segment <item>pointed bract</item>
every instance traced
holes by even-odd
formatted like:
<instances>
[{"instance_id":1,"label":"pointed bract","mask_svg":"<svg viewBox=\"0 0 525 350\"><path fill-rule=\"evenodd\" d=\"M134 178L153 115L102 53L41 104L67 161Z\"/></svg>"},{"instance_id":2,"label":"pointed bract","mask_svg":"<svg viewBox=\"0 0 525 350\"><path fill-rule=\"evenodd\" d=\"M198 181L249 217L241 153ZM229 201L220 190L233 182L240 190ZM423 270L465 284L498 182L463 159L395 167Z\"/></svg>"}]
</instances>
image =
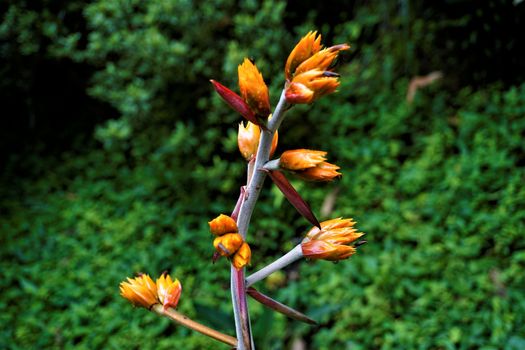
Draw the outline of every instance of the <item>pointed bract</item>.
<instances>
[{"instance_id":1,"label":"pointed bract","mask_svg":"<svg viewBox=\"0 0 525 350\"><path fill-rule=\"evenodd\" d=\"M249 295L254 299L271 309L283 314L293 319L310 324L315 325L318 323L304 314L269 297L258 291L252 287L249 287L246 292Z\"/></svg>"},{"instance_id":2,"label":"pointed bract","mask_svg":"<svg viewBox=\"0 0 525 350\"><path fill-rule=\"evenodd\" d=\"M234 92L218 82L214 80L210 80L214 87L216 91L227 104L234 110L240 114L246 119L259 126L265 130L267 130L266 126L261 124L259 120L251 109L241 97Z\"/></svg>"},{"instance_id":3,"label":"pointed bract","mask_svg":"<svg viewBox=\"0 0 525 350\"><path fill-rule=\"evenodd\" d=\"M293 187L290 183L286 178L283 173L273 170L268 170L264 169L263 171L266 171L272 180L277 186L288 200L296 209L299 213L315 226L320 227L320 225L317 219L313 213L310 207Z\"/></svg>"}]
</instances>

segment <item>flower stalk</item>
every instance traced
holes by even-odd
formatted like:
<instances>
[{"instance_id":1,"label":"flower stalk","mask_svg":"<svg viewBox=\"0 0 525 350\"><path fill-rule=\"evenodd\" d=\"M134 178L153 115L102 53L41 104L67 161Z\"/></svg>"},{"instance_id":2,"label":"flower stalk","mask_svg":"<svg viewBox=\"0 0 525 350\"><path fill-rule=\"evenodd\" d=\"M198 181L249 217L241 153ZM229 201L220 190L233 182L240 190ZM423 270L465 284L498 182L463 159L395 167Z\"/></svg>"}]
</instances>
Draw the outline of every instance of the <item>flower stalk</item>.
<instances>
[{"instance_id":1,"label":"flower stalk","mask_svg":"<svg viewBox=\"0 0 525 350\"><path fill-rule=\"evenodd\" d=\"M143 307L188 328L192 329L231 346L238 350L255 350L247 301L247 295L273 310L299 321L311 324L317 323L304 314L265 295L250 286L302 258L335 261L349 258L364 241L357 241L363 234L354 227L355 222L351 219L337 218L320 223L310 207L288 180L282 171L286 171L307 181L331 181L341 176L339 166L326 162L326 152L301 148L284 152L279 159L270 160L278 144L278 129L282 122L286 111L295 104L311 103L323 96L334 92L339 85L339 74L332 71L335 60L339 53L350 48L346 43L325 48L321 44L321 35L316 32L310 32L299 41L288 58L285 67L285 83L275 110L271 113L268 89L261 73L253 61L247 58L238 67L238 77L240 95L214 80L210 80L218 94L232 109L244 117L248 122L239 124L237 143L241 154L247 163L247 176L246 185L241 187L239 196L231 216L221 214L208 222L215 252L212 263L222 256L230 262L230 273L231 294L235 324L236 338L221 333L188 318L175 310L182 292L182 284L165 273L154 282L148 275L141 274L120 284L121 295L136 306ZM277 260L246 278L245 267L250 264L252 253L247 237L251 218L267 175L297 211L313 225L300 244Z\"/></svg>"},{"instance_id":2,"label":"flower stalk","mask_svg":"<svg viewBox=\"0 0 525 350\"><path fill-rule=\"evenodd\" d=\"M303 257L302 249L300 244L296 246L286 254L281 257L258 271L252 274L246 278L246 286L247 288L251 286L257 282L264 279L273 273L282 269Z\"/></svg>"},{"instance_id":3,"label":"flower stalk","mask_svg":"<svg viewBox=\"0 0 525 350\"><path fill-rule=\"evenodd\" d=\"M201 333L207 336L229 345L233 347L237 347L237 339L231 336L224 334L206 326L192 320L186 316L171 308L164 309L160 304L153 305L151 310L157 314L168 318L178 324Z\"/></svg>"},{"instance_id":4,"label":"flower stalk","mask_svg":"<svg viewBox=\"0 0 525 350\"><path fill-rule=\"evenodd\" d=\"M247 185L245 201L241 204L241 208L237 220L238 229L241 236L245 239L253 212L263 184L266 176L265 172L260 170L269 159L274 134L282 122L287 106L284 89L271 119L268 124L268 130L262 130L252 175L248 172L249 183ZM232 265L231 272L231 289L232 299L238 344L238 350L250 350L254 349L253 340L246 297L245 274L244 269L237 271Z\"/></svg>"}]
</instances>

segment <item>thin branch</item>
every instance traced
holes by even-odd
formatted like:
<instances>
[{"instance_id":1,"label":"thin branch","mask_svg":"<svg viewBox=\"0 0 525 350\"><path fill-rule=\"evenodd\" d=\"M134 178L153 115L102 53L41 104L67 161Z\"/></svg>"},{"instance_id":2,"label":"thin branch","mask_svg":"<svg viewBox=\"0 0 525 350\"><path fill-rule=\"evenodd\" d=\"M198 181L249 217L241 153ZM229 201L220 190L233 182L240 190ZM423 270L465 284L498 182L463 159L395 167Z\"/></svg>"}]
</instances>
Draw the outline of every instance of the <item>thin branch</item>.
<instances>
[{"instance_id":1,"label":"thin branch","mask_svg":"<svg viewBox=\"0 0 525 350\"><path fill-rule=\"evenodd\" d=\"M152 311L162 316L166 317L179 324L190 329L194 330L219 341L234 347L238 346L237 345L237 339L231 336L224 334L199 323L192 320L186 316L176 311L175 309L171 308L164 310L163 305L157 304L152 307Z\"/></svg>"},{"instance_id":2,"label":"thin branch","mask_svg":"<svg viewBox=\"0 0 525 350\"><path fill-rule=\"evenodd\" d=\"M300 244L296 246L286 254L270 264L246 278L246 286L247 288L251 286L257 282L267 277L271 274L279 270L280 270L303 257L302 249Z\"/></svg>"}]
</instances>

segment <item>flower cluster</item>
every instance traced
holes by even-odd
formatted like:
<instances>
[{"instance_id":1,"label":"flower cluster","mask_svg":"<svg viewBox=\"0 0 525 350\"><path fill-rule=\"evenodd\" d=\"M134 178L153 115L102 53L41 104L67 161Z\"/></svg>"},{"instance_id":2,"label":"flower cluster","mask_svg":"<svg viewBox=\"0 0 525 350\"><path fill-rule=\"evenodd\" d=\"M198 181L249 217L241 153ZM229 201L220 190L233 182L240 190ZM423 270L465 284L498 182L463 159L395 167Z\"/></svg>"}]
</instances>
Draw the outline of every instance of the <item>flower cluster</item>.
<instances>
[{"instance_id":1,"label":"flower cluster","mask_svg":"<svg viewBox=\"0 0 525 350\"><path fill-rule=\"evenodd\" d=\"M156 283L152 280L150 276L146 274L139 274L139 276L132 278L127 278L127 281L120 282L120 290L121 296L130 301L133 305L150 309L156 304L162 304L165 310L169 307L175 308L177 306L182 290L182 286L178 279L172 280L169 274L163 274L157 279Z\"/></svg>"},{"instance_id":2,"label":"flower cluster","mask_svg":"<svg viewBox=\"0 0 525 350\"><path fill-rule=\"evenodd\" d=\"M311 259L322 259L332 261L347 259L356 252L356 248L350 245L365 234L359 231L353 226L357 223L351 219L346 219L339 218L321 222L321 229L314 227L307 233L301 244L302 251L304 256Z\"/></svg>"},{"instance_id":3,"label":"flower cluster","mask_svg":"<svg viewBox=\"0 0 525 350\"><path fill-rule=\"evenodd\" d=\"M316 32L310 32L304 36L292 51L287 60L285 68L286 86L285 94L287 102L293 104L306 104L311 103L320 97L334 92L339 85L339 75L330 70L334 61L337 57L340 51L349 49L348 44L342 44L323 49L321 43L321 35Z\"/></svg>"},{"instance_id":4,"label":"flower cluster","mask_svg":"<svg viewBox=\"0 0 525 350\"><path fill-rule=\"evenodd\" d=\"M320 34L309 32L298 43L287 58L285 69L285 83L281 97L272 114L268 88L261 73L252 60L245 58L238 68L239 95L217 81L210 80L217 93L229 106L247 120L247 124L241 122L238 129L238 148L247 163L248 179L246 185L241 187L239 198L231 216L222 214L208 222L210 231L214 236L213 245L215 250L213 262L221 256L227 257L235 269L231 269L231 288L237 336L236 339L195 323L173 309L177 306L182 290L180 282L163 273L155 282L147 275L142 274L134 278L129 278L120 284L121 295L135 305L150 309L177 322L241 350L251 350L250 320L246 294L274 310L301 321L316 324L313 320L303 314L256 291L251 285L301 258L320 259L335 261L346 259L356 253L356 248L366 241L356 241L364 235L354 227L356 223L351 219L338 218L320 223L309 205L287 179L284 173L289 172L307 181L331 181L341 176L338 166L326 161L327 152L307 149L286 150L278 159L270 160L278 144L278 129L286 111L296 104L310 104L325 95L335 92L340 83L338 74L333 71L337 57L342 51L350 49L348 44L342 44L323 48ZM314 226L306 235L302 241L282 257L246 278L244 268L251 261L251 248L245 240L250 220L266 176L270 178L300 214Z\"/></svg>"},{"instance_id":5,"label":"flower cluster","mask_svg":"<svg viewBox=\"0 0 525 350\"><path fill-rule=\"evenodd\" d=\"M250 263L251 257L251 250L249 246L238 232L238 228L234 219L229 216L222 214L220 215L208 223L210 227L210 232L216 236L217 236L212 243L215 248L217 253L221 256L232 257L232 263L237 270L241 269L245 266Z\"/></svg>"}]
</instances>

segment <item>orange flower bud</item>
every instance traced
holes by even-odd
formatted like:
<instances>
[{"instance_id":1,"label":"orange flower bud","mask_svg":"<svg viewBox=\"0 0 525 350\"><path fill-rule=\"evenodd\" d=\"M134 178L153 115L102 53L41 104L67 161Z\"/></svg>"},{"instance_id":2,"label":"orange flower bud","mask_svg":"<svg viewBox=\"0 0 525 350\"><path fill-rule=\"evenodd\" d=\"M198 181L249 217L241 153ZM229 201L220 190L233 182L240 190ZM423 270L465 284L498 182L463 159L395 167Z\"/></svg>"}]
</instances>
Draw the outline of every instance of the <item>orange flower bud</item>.
<instances>
[{"instance_id":1,"label":"orange flower bud","mask_svg":"<svg viewBox=\"0 0 525 350\"><path fill-rule=\"evenodd\" d=\"M228 233L233 233L238 232L237 224L235 220L229 216L222 214L220 215L208 223L209 224L211 233L218 236Z\"/></svg>"},{"instance_id":2,"label":"orange flower bud","mask_svg":"<svg viewBox=\"0 0 525 350\"><path fill-rule=\"evenodd\" d=\"M321 34L318 35L316 31L310 31L302 38L292 51L289 56L286 63L285 68L285 75L287 80L291 80L294 74L297 67L303 62L318 52L321 48Z\"/></svg>"},{"instance_id":3,"label":"orange flower bud","mask_svg":"<svg viewBox=\"0 0 525 350\"><path fill-rule=\"evenodd\" d=\"M182 290L182 286L178 279L172 280L169 274L162 274L156 281L159 301L163 304L163 308L166 309L169 307L176 308L180 298Z\"/></svg>"},{"instance_id":4,"label":"orange flower bud","mask_svg":"<svg viewBox=\"0 0 525 350\"><path fill-rule=\"evenodd\" d=\"M244 123L241 122L239 125L238 138L238 143L239 149L244 158L249 161L256 155L259 143L260 133L260 128L249 121L245 128ZM270 157L272 156L276 149L278 142L278 131L275 131L270 151ZM271 119L271 115L269 119Z\"/></svg>"},{"instance_id":5,"label":"orange flower bud","mask_svg":"<svg viewBox=\"0 0 525 350\"><path fill-rule=\"evenodd\" d=\"M256 114L266 118L270 112L270 106L268 89L263 79L262 75L254 64L249 59L245 58L243 63L238 68L238 76L241 95L244 100Z\"/></svg>"},{"instance_id":6,"label":"orange flower bud","mask_svg":"<svg viewBox=\"0 0 525 350\"><path fill-rule=\"evenodd\" d=\"M291 104L308 104L325 95L335 92L340 83L337 74L331 72L314 69L315 70L310 70L295 76L293 80L286 88L285 93L286 101Z\"/></svg>"},{"instance_id":7,"label":"orange flower bud","mask_svg":"<svg viewBox=\"0 0 525 350\"><path fill-rule=\"evenodd\" d=\"M324 161L327 153L322 151L309 150L305 149L299 149L295 150L286 151L281 155L279 163L280 168L292 171L298 176L307 181L330 181L342 175L336 170L341 169L336 165Z\"/></svg>"},{"instance_id":8,"label":"orange flower bud","mask_svg":"<svg viewBox=\"0 0 525 350\"><path fill-rule=\"evenodd\" d=\"M240 151L244 158L248 161L252 159L256 154L259 142L260 132L260 128L254 124L249 121L245 128L243 121L239 125L238 138L238 146Z\"/></svg>"},{"instance_id":9,"label":"orange flower bud","mask_svg":"<svg viewBox=\"0 0 525 350\"><path fill-rule=\"evenodd\" d=\"M222 256L230 256L237 252L243 243L243 240L240 234L236 233L229 233L215 238L213 244L217 252Z\"/></svg>"},{"instance_id":10,"label":"orange flower bud","mask_svg":"<svg viewBox=\"0 0 525 350\"><path fill-rule=\"evenodd\" d=\"M251 257L251 250L248 244L249 243L244 242L239 249L235 254L233 258L232 263L237 270L239 270L250 263Z\"/></svg>"},{"instance_id":11,"label":"orange flower bud","mask_svg":"<svg viewBox=\"0 0 525 350\"><path fill-rule=\"evenodd\" d=\"M352 255L356 252L355 248L351 246L331 244L331 243L323 241L312 241L301 244L303 254L306 258L315 259L321 259L331 261L335 261L342 260L346 259Z\"/></svg>"},{"instance_id":12,"label":"orange flower bud","mask_svg":"<svg viewBox=\"0 0 525 350\"><path fill-rule=\"evenodd\" d=\"M315 259L321 259L333 261L346 259L356 252L356 248L349 245L365 234L359 232L354 228L355 222L351 219L346 219L338 218L331 220L325 221L321 223L321 229L314 227L307 233L301 244L303 255L308 258Z\"/></svg>"},{"instance_id":13,"label":"orange flower bud","mask_svg":"<svg viewBox=\"0 0 525 350\"><path fill-rule=\"evenodd\" d=\"M328 152L314 150L302 149L284 151L280 158L279 165L281 168L289 170L302 170L316 166L322 162L326 160L325 156Z\"/></svg>"},{"instance_id":14,"label":"orange flower bud","mask_svg":"<svg viewBox=\"0 0 525 350\"><path fill-rule=\"evenodd\" d=\"M143 307L149 309L155 304L159 303L157 296L157 287L149 275L145 274L141 274L140 276L133 278L127 278L127 282L124 281L120 283L120 292L121 296L127 299L135 306Z\"/></svg>"},{"instance_id":15,"label":"orange flower bud","mask_svg":"<svg viewBox=\"0 0 525 350\"><path fill-rule=\"evenodd\" d=\"M339 166L326 162L322 162L316 166L305 170L300 172L296 172L296 175L304 180L308 181L327 182L331 181L338 177L343 175L337 171L341 168Z\"/></svg>"},{"instance_id":16,"label":"orange flower bud","mask_svg":"<svg viewBox=\"0 0 525 350\"><path fill-rule=\"evenodd\" d=\"M356 228L354 227L356 223L353 219L346 219L338 218L336 219L328 220L321 223L321 229L314 226L307 234L304 241L315 240L321 240L336 244L348 244L353 242L364 235L362 232L358 232Z\"/></svg>"}]
</instances>

